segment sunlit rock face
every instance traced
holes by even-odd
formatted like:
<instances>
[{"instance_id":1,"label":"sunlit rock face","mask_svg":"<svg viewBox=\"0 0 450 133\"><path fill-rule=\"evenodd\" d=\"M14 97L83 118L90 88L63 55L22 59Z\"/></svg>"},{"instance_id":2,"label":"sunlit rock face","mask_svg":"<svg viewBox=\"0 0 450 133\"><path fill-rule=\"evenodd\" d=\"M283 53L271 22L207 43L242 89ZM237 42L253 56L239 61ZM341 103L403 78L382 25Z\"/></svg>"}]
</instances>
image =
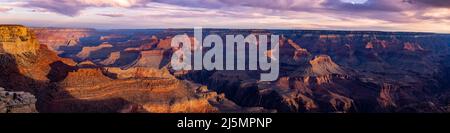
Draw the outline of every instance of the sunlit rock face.
<instances>
[{"instance_id":1,"label":"sunlit rock face","mask_svg":"<svg viewBox=\"0 0 450 133\"><path fill-rule=\"evenodd\" d=\"M39 49L39 44L36 39L32 31L25 27L20 25L0 25L0 52L5 53L12 54L16 55L26 53L31 53L35 54L38 49Z\"/></svg>"}]
</instances>

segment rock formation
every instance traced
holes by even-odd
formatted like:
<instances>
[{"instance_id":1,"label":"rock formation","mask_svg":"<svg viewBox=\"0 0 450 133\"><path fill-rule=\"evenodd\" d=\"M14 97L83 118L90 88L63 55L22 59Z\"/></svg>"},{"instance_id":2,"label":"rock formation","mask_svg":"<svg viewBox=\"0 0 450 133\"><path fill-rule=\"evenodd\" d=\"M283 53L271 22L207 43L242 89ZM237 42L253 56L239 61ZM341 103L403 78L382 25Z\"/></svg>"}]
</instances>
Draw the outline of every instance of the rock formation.
<instances>
[{"instance_id":1,"label":"rock formation","mask_svg":"<svg viewBox=\"0 0 450 133\"><path fill-rule=\"evenodd\" d=\"M39 49L39 45L32 31L31 31L27 28L23 26L17 25L0 25L0 53L6 53L16 55L27 53L30 53L35 54L38 49Z\"/></svg>"},{"instance_id":2,"label":"rock formation","mask_svg":"<svg viewBox=\"0 0 450 133\"><path fill-rule=\"evenodd\" d=\"M156 68L160 68L163 62L162 63L164 56L164 51L162 50L150 50L148 51L141 51L139 56L135 61L124 67L128 68L133 67L143 67Z\"/></svg>"},{"instance_id":3,"label":"rock formation","mask_svg":"<svg viewBox=\"0 0 450 133\"><path fill-rule=\"evenodd\" d=\"M2 89L0 86L0 113L37 113L37 111L35 106L36 100L35 96L29 93L23 92L13 92L5 91L3 87Z\"/></svg>"},{"instance_id":4,"label":"rock formation","mask_svg":"<svg viewBox=\"0 0 450 133\"><path fill-rule=\"evenodd\" d=\"M336 64L332 60L330 56L324 55L319 55L314 58L314 59L310 61L311 68L308 70L308 74L313 75L321 76L325 75L338 74L344 74L345 72Z\"/></svg>"},{"instance_id":5,"label":"rock formation","mask_svg":"<svg viewBox=\"0 0 450 133\"><path fill-rule=\"evenodd\" d=\"M112 45L107 43L103 43L98 46L88 47L83 47L82 50L75 56L77 57L81 60L84 60L90 58L95 58L95 54L94 56L93 53L101 50L105 48L109 48L113 47ZM106 56L104 55L109 53L107 53L100 53L97 55L102 56Z\"/></svg>"},{"instance_id":6,"label":"rock formation","mask_svg":"<svg viewBox=\"0 0 450 133\"><path fill-rule=\"evenodd\" d=\"M107 66L115 64L116 62L121 56L120 52L112 52L108 57L108 58L100 62L99 63L105 66Z\"/></svg>"}]
</instances>

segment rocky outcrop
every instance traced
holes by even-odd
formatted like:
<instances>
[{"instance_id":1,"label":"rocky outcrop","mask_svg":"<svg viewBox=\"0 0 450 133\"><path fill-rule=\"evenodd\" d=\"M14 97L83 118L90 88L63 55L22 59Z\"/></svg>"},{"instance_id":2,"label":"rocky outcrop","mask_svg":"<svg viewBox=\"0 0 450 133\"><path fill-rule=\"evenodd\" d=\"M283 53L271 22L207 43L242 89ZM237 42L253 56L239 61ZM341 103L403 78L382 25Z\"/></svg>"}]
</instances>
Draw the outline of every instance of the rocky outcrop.
<instances>
[{"instance_id":1,"label":"rocky outcrop","mask_svg":"<svg viewBox=\"0 0 450 133\"><path fill-rule=\"evenodd\" d=\"M164 54L164 50L151 50L147 51L141 51L139 57L134 61L128 65L123 67L126 69L133 67L143 67L156 68L160 68L163 64Z\"/></svg>"},{"instance_id":2,"label":"rocky outcrop","mask_svg":"<svg viewBox=\"0 0 450 133\"><path fill-rule=\"evenodd\" d=\"M121 79L138 78L174 78L174 76L170 74L170 73L167 69L167 68L160 69L147 67L135 67L126 69L122 69L117 67L105 67L104 71L110 76L117 79Z\"/></svg>"},{"instance_id":3,"label":"rocky outcrop","mask_svg":"<svg viewBox=\"0 0 450 133\"><path fill-rule=\"evenodd\" d=\"M36 53L40 46L35 37L32 31L25 27L20 25L0 25L0 53L6 53L14 55L21 55L19 54L29 53L36 54Z\"/></svg>"},{"instance_id":4,"label":"rocky outcrop","mask_svg":"<svg viewBox=\"0 0 450 133\"><path fill-rule=\"evenodd\" d=\"M107 66L115 64L117 60L121 57L121 53L119 52L111 52L107 59L104 60L100 62L99 63L105 66Z\"/></svg>"},{"instance_id":5,"label":"rocky outcrop","mask_svg":"<svg viewBox=\"0 0 450 133\"><path fill-rule=\"evenodd\" d=\"M84 60L90 58L95 58L95 54L94 56L93 53L101 50L105 48L109 48L113 47L112 45L107 43L103 43L98 46L88 47L83 47L82 50L75 56L82 60ZM98 55L103 56L104 56L109 53L101 53Z\"/></svg>"},{"instance_id":6,"label":"rocky outcrop","mask_svg":"<svg viewBox=\"0 0 450 133\"><path fill-rule=\"evenodd\" d=\"M2 89L0 86L0 113L37 113L36 107L35 106L36 100L35 96L29 93L25 92L13 92L5 91L3 87Z\"/></svg>"},{"instance_id":7,"label":"rocky outcrop","mask_svg":"<svg viewBox=\"0 0 450 133\"><path fill-rule=\"evenodd\" d=\"M424 49L418 44L411 43L409 42L405 42L403 48L406 50L415 52L413 51L424 51Z\"/></svg>"},{"instance_id":8,"label":"rocky outcrop","mask_svg":"<svg viewBox=\"0 0 450 133\"><path fill-rule=\"evenodd\" d=\"M344 70L343 70L333 61L332 60L330 56L326 55L319 55L314 58L314 59L310 61L311 68L307 71L309 75L315 75L319 76L335 74L344 74Z\"/></svg>"},{"instance_id":9,"label":"rocky outcrop","mask_svg":"<svg viewBox=\"0 0 450 133\"><path fill-rule=\"evenodd\" d=\"M70 65L76 65L71 59L66 59L58 57L55 53L51 51L44 45L39 45L32 32L27 28L23 26L18 26L4 25L0 27L0 32L9 34L8 37L2 36L3 39L8 38L15 38L15 41L1 42L2 46L6 46L9 47L0 52L0 78L0 86L7 88L8 90L17 91L23 91L28 92L35 94L39 91L45 88L45 82L50 82L49 74L52 70L51 64L60 61L58 62L64 63ZM21 41L26 40L28 41Z\"/></svg>"},{"instance_id":10,"label":"rocky outcrop","mask_svg":"<svg viewBox=\"0 0 450 133\"><path fill-rule=\"evenodd\" d=\"M79 63L78 62L76 66L80 68L94 68L98 66L93 62L89 60L85 60L85 61Z\"/></svg>"}]
</instances>

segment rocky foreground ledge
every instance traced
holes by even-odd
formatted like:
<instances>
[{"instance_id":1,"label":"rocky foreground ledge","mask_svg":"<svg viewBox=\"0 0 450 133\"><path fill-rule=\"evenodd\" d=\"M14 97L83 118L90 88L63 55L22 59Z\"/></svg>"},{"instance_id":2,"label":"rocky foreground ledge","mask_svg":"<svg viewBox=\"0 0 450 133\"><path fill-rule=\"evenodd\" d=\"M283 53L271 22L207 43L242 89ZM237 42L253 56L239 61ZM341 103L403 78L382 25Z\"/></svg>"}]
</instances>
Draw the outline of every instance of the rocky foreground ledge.
<instances>
[{"instance_id":1,"label":"rocky foreground ledge","mask_svg":"<svg viewBox=\"0 0 450 133\"><path fill-rule=\"evenodd\" d=\"M38 113L35 106L36 100L35 96L30 93L24 92L13 92L5 91L3 87L2 89L0 86L0 113Z\"/></svg>"}]
</instances>

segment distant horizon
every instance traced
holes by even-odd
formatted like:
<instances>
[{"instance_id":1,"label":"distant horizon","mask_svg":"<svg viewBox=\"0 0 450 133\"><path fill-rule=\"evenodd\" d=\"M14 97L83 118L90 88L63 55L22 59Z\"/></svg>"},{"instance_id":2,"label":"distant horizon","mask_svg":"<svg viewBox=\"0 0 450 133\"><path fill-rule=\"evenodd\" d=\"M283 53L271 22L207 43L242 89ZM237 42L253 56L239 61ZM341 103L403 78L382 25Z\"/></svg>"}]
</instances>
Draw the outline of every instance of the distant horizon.
<instances>
[{"instance_id":1,"label":"distant horizon","mask_svg":"<svg viewBox=\"0 0 450 133\"><path fill-rule=\"evenodd\" d=\"M353 32L375 32L396 33L418 33L439 34L450 34L450 32L436 32L416 31L399 31L391 30L393 31L387 30L368 30L360 29L362 30L342 29L311 29L291 28L293 29L287 28L229 28L223 27L225 28L219 27L218 28L212 27L201 27L204 29L208 29L229 30L288 30L309 31L332 31ZM186 27L178 28L174 27L158 28L118 28L114 29L114 28L109 29L105 28L85 27L60 27L52 26L48 27L42 26L31 26L20 24L0 24L1 25L19 25L28 27L33 28L59 28L63 29L65 28L82 29L103 30L164 30L173 29L177 30L188 29L193 29L196 27Z\"/></svg>"}]
</instances>

